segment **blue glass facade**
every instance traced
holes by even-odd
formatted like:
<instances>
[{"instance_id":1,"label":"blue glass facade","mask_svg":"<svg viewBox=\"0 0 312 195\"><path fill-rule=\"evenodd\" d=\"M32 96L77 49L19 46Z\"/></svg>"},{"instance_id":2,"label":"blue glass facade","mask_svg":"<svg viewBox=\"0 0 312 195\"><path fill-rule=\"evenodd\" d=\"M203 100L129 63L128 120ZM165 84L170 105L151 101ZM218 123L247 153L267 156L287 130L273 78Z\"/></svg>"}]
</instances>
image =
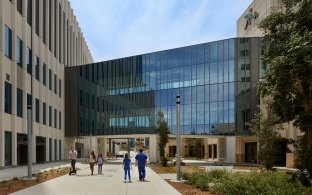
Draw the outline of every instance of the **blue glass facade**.
<instances>
[{"instance_id":1,"label":"blue glass facade","mask_svg":"<svg viewBox=\"0 0 312 195\"><path fill-rule=\"evenodd\" d=\"M162 111L169 125L172 134L176 134L176 95L181 94L180 122L182 134L217 135L245 135L250 133L244 123L250 121L259 100L252 85L257 83L261 72L259 64L260 51L259 46L260 38L236 38L225 40L152 53L80 66L66 68L65 74L66 82L65 96L66 132L67 136L106 135L113 135L155 133L154 127L157 111Z\"/></svg>"}]
</instances>

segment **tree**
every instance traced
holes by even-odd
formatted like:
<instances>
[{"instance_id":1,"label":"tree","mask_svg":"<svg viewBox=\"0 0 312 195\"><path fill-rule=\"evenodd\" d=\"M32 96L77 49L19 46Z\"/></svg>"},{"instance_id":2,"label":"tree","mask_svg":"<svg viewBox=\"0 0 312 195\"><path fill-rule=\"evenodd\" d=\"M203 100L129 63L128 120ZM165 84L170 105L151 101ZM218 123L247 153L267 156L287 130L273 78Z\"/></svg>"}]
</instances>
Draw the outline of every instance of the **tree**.
<instances>
[{"instance_id":1,"label":"tree","mask_svg":"<svg viewBox=\"0 0 312 195\"><path fill-rule=\"evenodd\" d=\"M268 66L266 75L257 87L262 97L268 96L272 98L272 106L273 112L279 116L282 122L288 122L293 121L295 126L300 128L304 135L297 148L297 161L296 166L301 169L305 168L312 172L312 111L312 13L312 0L280 0L279 5L279 10L273 12L268 16L262 20L259 26L264 32L263 43L263 64Z\"/></svg>"},{"instance_id":2,"label":"tree","mask_svg":"<svg viewBox=\"0 0 312 195\"><path fill-rule=\"evenodd\" d=\"M167 144L169 140L169 136L168 134L170 133L168 125L164 117L164 116L163 112L159 111L158 111L157 115L156 128L157 132L159 133L160 139L158 146L159 146L160 156L162 166L167 166L167 159L165 155L165 150L166 144Z\"/></svg>"},{"instance_id":3,"label":"tree","mask_svg":"<svg viewBox=\"0 0 312 195\"><path fill-rule=\"evenodd\" d=\"M273 169L272 168L275 162L273 157L275 152L274 148L274 144L278 142L278 141L282 139L280 133L277 131L283 129L282 125L278 122L280 121L278 116L277 115L273 113L270 101L268 100L264 100L265 109L260 109L259 107L259 112L255 114L255 117L250 121L252 122L245 124L249 126L253 134L257 137L259 145L259 149L257 154L257 158L260 162L264 164L267 170ZM266 113L263 112L265 111Z\"/></svg>"}]
</instances>

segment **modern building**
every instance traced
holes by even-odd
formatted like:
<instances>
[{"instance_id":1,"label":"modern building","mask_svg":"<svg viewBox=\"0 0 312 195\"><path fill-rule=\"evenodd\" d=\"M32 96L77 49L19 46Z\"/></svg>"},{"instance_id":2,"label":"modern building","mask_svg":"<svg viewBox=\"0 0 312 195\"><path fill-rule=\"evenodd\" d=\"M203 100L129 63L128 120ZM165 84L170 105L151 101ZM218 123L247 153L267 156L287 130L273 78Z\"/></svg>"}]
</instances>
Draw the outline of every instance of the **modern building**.
<instances>
[{"instance_id":1,"label":"modern building","mask_svg":"<svg viewBox=\"0 0 312 195\"><path fill-rule=\"evenodd\" d=\"M65 67L79 65L93 62L90 52L68 1L69 0L2 0L0 3L0 24L1 28L0 33L0 88L1 92L0 101L0 167L15 165L22 165L27 163L27 118L27 105L32 105L32 143L33 163L38 163L59 160L64 158L65 138L64 140L65 124L65 101L64 103L65 95L64 87L65 79Z\"/></svg>"},{"instance_id":2,"label":"modern building","mask_svg":"<svg viewBox=\"0 0 312 195\"><path fill-rule=\"evenodd\" d=\"M263 36L263 32L257 27L260 21L271 13L280 9L278 2L278 0L254 0L248 7L242 15L237 22L237 37L259 37ZM293 167L294 163L294 152L293 154L294 146L292 145L288 145L289 150L286 151L286 142L282 142L276 145L277 151L280 151L283 156L285 163L281 163L289 167ZM303 135L299 128L295 127L292 122L282 124L285 129L279 132L284 138L295 140L301 139ZM249 13L253 13L251 19L249 24L246 16ZM257 138L253 137L249 137L251 142L255 142ZM262 109L264 109L262 105Z\"/></svg>"},{"instance_id":3,"label":"modern building","mask_svg":"<svg viewBox=\"0 0 312 195\"><path fill-rule=\"evenodd\" d=\"M263 72L260 65L260 38L235 38L225 40L201 44L107 61L72 67L66 67L65 72L66 85L65 95L66 137L71 137L77 141L92 138L91 146L77 143L78 149L82 151L87 148L106 154L111 151L109 140L118 138L122 139L129 138L144 139L148 144L150 160L157 161L157 135L155 131L156 115L158 111L162 111L169 126L172 139L167 148L167 155L174 155L176 150L175 136L176 132L176 95L181 94L180 127L182 136L182 155L186 157L195 155L199 157L214 160L224 159L229 162L255 162L255 151L256 141L251 143L245 137L251 133L245 123L250 121L259 103L254 87Z\"/></svg>"},{"instance_id":4,"label":"modern building","mask_svg":"<svg viewBox=\"0 0 312 195\"><path fill-rule=\"evenodd\" d=\"M278 1L280 0L254 0L250 5L246 5L247 8L238 20L237 23L237 37L259 37L263 36L263 32L258 28L258 25L262 19L269 15L271 13L278 9ZM249 18L250 20L247 19Z\"/></svg>"}]
</instances>

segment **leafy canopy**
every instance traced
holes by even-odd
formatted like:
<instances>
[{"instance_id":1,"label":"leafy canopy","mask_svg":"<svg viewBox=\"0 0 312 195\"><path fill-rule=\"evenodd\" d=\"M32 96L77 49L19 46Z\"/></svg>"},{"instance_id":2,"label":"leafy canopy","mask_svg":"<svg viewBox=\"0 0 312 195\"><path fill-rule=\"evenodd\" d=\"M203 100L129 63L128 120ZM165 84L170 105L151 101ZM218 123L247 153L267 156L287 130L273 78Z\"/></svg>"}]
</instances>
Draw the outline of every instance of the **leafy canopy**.
<instances>
[{"instance_id":1,"label":"leafy canopy","mask_svg":"<svg viewBox=\"0 0 312 195\"><path fill-rule=\"evenodd\" d=\"M294 121L294 125L300 128L304 135L300 141L296 150L297 158L296 166L301 169L306 168L311 172L312 168L312 85L312 0L280 0L278 9L262 20L259 26L264 33L263 42L263 63L267 65L268 69L266 75L258 86L258 90L261 96L265 97L268 96L272 98L272 106L273 112L279 116L282 122Z\"/></svg>"},{"instance_id":2,"label":"leafy canopy","mask_svg":"<svg viewBox=\"0 0 312 195\"><path fill-rule=\"evenodd\" d=\"M167 166L167 160L165 156L165 150L166 144L167 144L169 140L169 136L168 134L170 133L169 129L168 124L165 119L164 116L163 112L159 111L158 112L157 114L156 129L159 135L160 139L158 144L159 148L161 161L163 166Z\"/></svg>"}]
</instances>

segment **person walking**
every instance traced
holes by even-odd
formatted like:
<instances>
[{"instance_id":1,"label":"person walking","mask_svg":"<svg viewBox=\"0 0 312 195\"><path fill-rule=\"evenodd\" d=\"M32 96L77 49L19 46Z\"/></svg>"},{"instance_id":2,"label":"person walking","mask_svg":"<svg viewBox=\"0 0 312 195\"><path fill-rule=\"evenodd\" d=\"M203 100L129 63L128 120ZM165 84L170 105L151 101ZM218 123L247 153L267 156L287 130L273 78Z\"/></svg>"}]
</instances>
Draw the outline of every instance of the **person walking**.
<instances>
[{"instance_id":1,"label":"person walking","mask_svg":"<svg viewBox=\"0 0 312 195\"><path fill-rule=\"evenodd\" d=\"M138 166L139 177L140 181L145 181L145 177L146 173L145 168L147 165L147 156L143 153L143 149L141 147L139 150L140 153L136 155L135 160L136 158L136 166Z\"/></svg>"},{"instance_id":2,"label":"person walking","mask_svg":"<svg viewBox=\"0 0 312 195\"><path fill-rule=\"evenodd\" d=\"M96 161L96 157L94 152L93 149L89 155L89 159L88 159L90 167L91 173L91 175L93 175L94 167L94 165Z\"/></svg>"},{"instance_id":3,"label":"person walking","mask_svg":"<svg viewBox=\"0 0 312 195\"><path fill-rule=\"evenodd\" d=\"M132 171L132 169L131 160L128 155L128 153L126 153L123 160L123 164L122 168L124 169L124 183L126 183L126 178L128 173L128 178L130 183L131 183L131 179L130 168L130 166Z\"/></svg>"},{"instance_id":4,"label":"person walking","mask_svg":"<svg viewBox=\"0 0 312 195\"><path fill-rule=\"evenodd\" d=\"M104 161L101 153L99 153L97 159L98 170L98 174L102 174L102 169L103 163Z\"/></svg>"},{"instance_id":5,"label":"person walking","mask_svg":"<svg viewBox=\"0 0 312 195\"><path fill-rule=\"evenodd\" d=\"M76 165L77 156L77 152L72 146L71 149L69 152L69 158L71 161L71 166L72 170L70 170L69 175L71 175L71 173L75 173L76 175L75 163Z\"/></svg>"}]
</instances>

